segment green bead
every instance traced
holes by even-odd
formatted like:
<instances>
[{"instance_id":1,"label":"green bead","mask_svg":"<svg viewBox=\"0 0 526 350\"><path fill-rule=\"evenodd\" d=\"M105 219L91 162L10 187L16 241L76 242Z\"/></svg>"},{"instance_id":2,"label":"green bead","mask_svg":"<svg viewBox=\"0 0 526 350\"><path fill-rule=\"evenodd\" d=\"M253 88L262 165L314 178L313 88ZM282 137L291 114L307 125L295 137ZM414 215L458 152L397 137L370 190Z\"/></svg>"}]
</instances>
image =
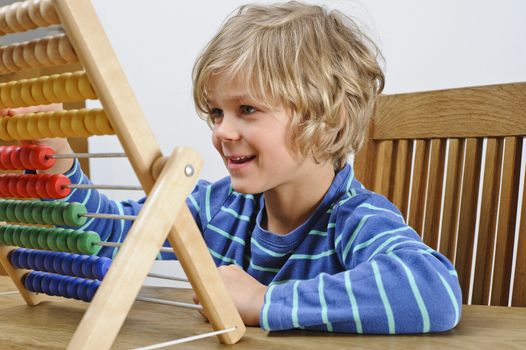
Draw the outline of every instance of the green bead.
<instances>
[{"instance_id":1,"label":"green bead","mask_svg":"<svg viewBox=\"0 0 526 350\"><path fill-rule=\"evenodd\" d=\"M52 218L52 214L53 208L55 208L56 207L55 202L45 202L45 204L42 210L42 216L44 223L50 225L54 225L54 222Z\"/></svg>"},{"instance_id":2,"label":"green bead","mask_svg":"<svg viewBox=\"0 0 526 350\"><path fill-rule=\"evenodd\" d=\"M29 238L31 234L32 230L31 227L25 227L23 228L25 229L21 230L20 237L21 246L26 248L30 248L31 244Z\"/></svg>"},{"instance_id":3,"label":"green bead","mask_svg":"<svg viewBox=\"0 0 526 350\"><path fill-rule=\"evenodd\" d=\"M63 217L63 212L66 207L67 207L68 203L61 202L55 202L60 204L56 206L54 206L52 211L51 213L52 219L55 224L56 225L61 226L65 226L66 224Z\"/></svg>"},{"instance_id":4,"label":"green bead","mask_svg":"<svg viewBox=\"0 0 526 350\"><path fill-rule=\"evenodd\" d=\"M17 220L16 221L20 223L24 223L25 222L24 213L24 209L25 205L24 201L19 201L15 206L15 216Z\"/></svg>"},{"instance_id":5,"label":"green bead","mask_svg":"<svg viewBox=\"0 0 526 350\"><path fill-rule=\"evenodd\" d=\"M22 247L23 247L22 243L20 239L21 234L24 229L24 227L22 226L15 226L15 227L13 231L12 239L15 246Z\"/></svg>"},{"instance_id":6,"label":"green bead","mask_svg":"<svg viewBox=\"0 0 526 350\"><path fill-rule=\"evenodd\" d=\"M17 221L15 213L15 207L16 207L15 203L10 203L12 204L8 206L6 210L6 221L12 222L16 222Z\"/></svg>"},{"instance_id":7,"label":"green bead","mask_svg":"<svg viewBox=\"0 0 526 350\"><path fill-rule=\"evenodd\" d=\"M30 248L34 249L38 249L39 247L38 238L40 233L43 229L44 228L36 227L31 231L29 238Z\"/></svg>"},{"instance_id":8,"label":"green bead","mask_svg":"<svg viewBox=\"0 0 526 350\"><path fill-rule=\"evenodd\" d=\"M43 202L36 202L33 208L32 214L32 218L34 222L34 223L41 224L45 224L45 223L42 217Z\"/></svg>"},{"instance_id":9,"label":"green bead","mask_svg":"<svg viewBox=\"0 0 526 350\"><path fill-rule=\"evenodd\" d=\"M51 251L59 251L59 249L57 245L57 240L59 233L60 235L59 229L49 229L48 235L47 238L47 245Z\"/></svg>"},{"instance_id":10,"label":"green bead","mask_svg":"<svg viewBox=\"0 0 526 350\"><path fill-rule=\"evenodd\" d=\"M9 200L0 200L0 221L6 221L7 219L6 212L9 202Z\"/></svg>"},{"instance_id":11,"label":"green bead","mask_svg":"<svg viewBox=\"0 0 526 350\"><path fill-rule=\"evenodd\" d=\"M64 252L68 252L69 250L68 246L67 245L67 238L71 232L74 232L74 230L68 229L58 228L56 229L59 233L56 238L56 243L58 250L59 251Z\"/></svg>"},{"instance_id":12,"label":"green bead","mask_svg":"<svg viewBox=\"0 0 526 350\"><path fill-rule=\"evenodd\" d=\"M13 246L14 245L13 238L13 234L14 226L12 225L5 225L4 234L4 240L5 244L9 246Z\"/></svg>"},{"instance_id":13,"label":"green bead","mask_svg":"<svg viewBox=\"0 0 526 350\"><path fill-rule=\"evenodd\" d=\"M24 207L23 214L24 222L32 224L36 224L35 223L33 220L32 213L34 205L34 201L30 201L32 202L28 202Z\"/></svg>"},{"instance_id":14,"label":"green bead","mask_svg":"<svg viewBox=\"0 0 526 350\"><path fill-rule=\"evenodd\" d=\"M77 243L80 238L84 233L84 232L75 230L69 234L66 240L66 243L69 251L73 253L79 253L78 245Z\"/></svg>"},{"instance_id":15,"label":"green bead","mask_svg":"<svg viewBox=\"0 0 526 350\"><path fill-rule=\"evenodd\" d=\"M5 230L7 225L0 225L0 245L6 245L4 238L4 236Z\"/></svg>"},{"instance_id":16,"label":"green bead","mask_svg":"<svg viewBox=\"0 0 526 350\"><path fill-rule=\"evenodd\" d=\"M92 255L97 253L101 248L100 246L93 244L101 241L100 236L95 232L91 231L87 231L81 236L77 242L77 246L79 251L83 254L87 254Z\"/></svg>"},{"instance_id":17,"label":"green bead","mask_svg":"<svg viewBox=\"0 0 526 350\"><path fill-rule=\"evenodd\" d=\"M45 250L49 250L49 246L47 244L48 233L47 229L45 230L41 230L39 231L37 240L38 244L36 248L37 249Z\"/></svg>"},{"instance_id":18,"label":"green bead","mask_svg":"<svg viewBox=\"0 0 526 350\"><path fill-rule=\"evenodd\" d=\"M66 225L76 227L82 226L86 221L86 217L79 215L88 213L84 205L80 203L73 202L68 205L65 209L63 213L63 217Z\"/></svg>"}]
</instances>

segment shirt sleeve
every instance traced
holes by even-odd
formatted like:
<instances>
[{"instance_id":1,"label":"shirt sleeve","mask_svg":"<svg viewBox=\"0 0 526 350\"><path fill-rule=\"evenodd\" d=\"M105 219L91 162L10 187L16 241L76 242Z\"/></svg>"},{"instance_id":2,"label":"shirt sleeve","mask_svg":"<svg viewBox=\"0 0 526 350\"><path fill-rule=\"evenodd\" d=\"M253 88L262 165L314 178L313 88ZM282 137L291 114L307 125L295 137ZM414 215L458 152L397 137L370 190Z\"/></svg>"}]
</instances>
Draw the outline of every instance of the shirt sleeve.
<instances>
[{"instance_id":1,"label":"shirt sleeve","mask_svg":"<svg viewBox=\"0 0 526 350\"><path fill-rule=\"evenodd\" d=\"M449 330L459 322L461 310L461 293L456 271L451 263L441 254L426 246L412 228L405 224L398 210L385 199L377 198L372 201L356 198L347 205L335 208L337 218L334 237L334 247L344 271L332 275L323 273L312 279L295 281L272 285L268 288L260 317L260 325L267 330L280 330L299 328L334 332L394 334L435 332Z\"/></svg>"}]
</instances>

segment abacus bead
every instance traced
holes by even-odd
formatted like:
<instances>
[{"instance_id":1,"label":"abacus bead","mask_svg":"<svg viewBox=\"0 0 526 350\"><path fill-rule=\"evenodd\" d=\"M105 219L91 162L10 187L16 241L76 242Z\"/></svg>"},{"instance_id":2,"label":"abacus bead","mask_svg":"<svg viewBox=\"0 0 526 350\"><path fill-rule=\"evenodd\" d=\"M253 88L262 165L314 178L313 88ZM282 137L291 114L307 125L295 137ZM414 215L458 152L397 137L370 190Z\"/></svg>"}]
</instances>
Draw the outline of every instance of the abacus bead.
<instances>
[{"instance_id":1,"label":"abacus bead","mask_svg":"<svg viewBox=\"0 0 526 350\"><path fill-rule=\"evenodd\" d=\"M26 187L26 191L28 195L28 197L33 198L39 198L39 194L36 189L36 184L38 180L39 179L35 176L29 176L27 180Z\"/></svg>"},{"instance_id":2,"label":"abacus bead","mask_svg":"<svg viewBox=\"0 0 526 350\"><path fill-rule=\"evenodd\" d=\"M13 169L20 170L24 170L24 166L21 162L20 157L20 147L16 147L10 154L10 163L12 164L13 168Z\"/></svg>"},{"instance_id":3,"label":"abacus bead","mask_svg":"<svg viewBox=\"0 0 526 350\"><path fill-rule=\"evenodd\" d=\"M87 300L85 301L91 302L98 289L100 285L100 282L95 280L93 282L92 280L88 287L86 293Z\"/></svg>"},{"instance_id":4,"label":"abacus bead","mask_svg":"<svg viewBox=\"0 0 526 350\"><path fill-rule=\"evenodd\" d=\"M38 249L43 250L49 250L49 247L47 243L49 233L47 231L41 230L40 230L38 234Z\"/></svg>"},{"instance_id":5,"label":"abacus bead","mask_svg":"<svg viewBox=\"0 0 526 350\"><path fill-rule=\"evenodd\" d=\"M30 247L34 249L38 249L39 245L38 244L38 239L40 232L43 229L41 228L35 227L32 231L29 237Z\"/></svg>"},{"instance_id":6,"label":"abacus bead","mask_svg":"<svg viewBox=\"0 0 526 350\"><path fill-rule=\"evenodd\" d=\"M67 186L71 184L70 179L65 176L61 174L55 174L51 176L49 181L46 185L46 189L48 193L53 197L50 198L63 198L70 194L71 190Z\"/></svg>"},{"instance_id":7,"label":"abacus bead","mask_svg":"<svg viewBox=\"0 0 526 350\"><path fill-rule=\"evenodd\" d=\"M18 267L24 269L30 269L31 267L29 261L29 257L31 250L25 249L19 249L15 250L18 251Z\"/></svg>"},{"instance_id":8,"label":"abacus bead","mask_svg":"<svg viewBox=\"0 0 526 350\"><path fill-rule=\"evenodd\" d=\"M41 279L40 284L41 291L46 294L51 295L50 293L50 289L49 287L52 276L50 274L44 273Z\"/></svg>"},{"instance_id":9,"label":"abacus bead","mask_svg":"<svg viewBox=\"0 0 526 350\"><path fill-rule=\"evenodd\" d=\"M80 237L83 233L80 231L74 231L69 234L66 241L68 248L69 251L71 252L78 253L79 251L77 245L77 243Z\"/></svg>"},{"instance_id":10,"label":"abacus bead","mask_svg":"<svg viewBox=\"0 0 526 350\"><path fill-rule=\"evenodd\" d=\"M43 251L44 258L43 262L45 271L48 272L53 272L53 257L52 252L47 251Z\"/></svg>"},{"instance_id":11,"label":"abacus bead","mask_svg":"<svg viewBox=\"0 0 526 350\"><path fill-rule=\"evenodd\" d=\"M25 274L23 277L23 282L26 289L30 291L33 291L33 286L34 272L32 272Z\"/></svg>"},{"instance_id":12,"label":"abacus bead","mask_svg":"<svg viewBox=\"0 0 526 350\"><path fill-rule=\"evenodd\" d=\"M10 197L12 196L9 189L8 184L10 180L9 174L4 174L6 175L0 175L0 190L2 193L2 197Z\"/></svg>"},{"instance_id":13,"label":"abacus bead","mask_svg":"<svg viewBox=\"0 0 526 350\"><path fill-rule=\"evenodd\" d=\"M57 284L57 295L68 298L67 293L67 285L69 278L69 276L60 276L60 277Z\"/></svg>"},{"instance_id":14,"label":"abacus bead","mask_svg":"<svg viewBox=\"0 0 526 350\"><path fill-rule=\"evenodd\" d=\"M32 224L36 223L33 220L32 213L34 205L34 202L27 202L25 206L24 204L23 211L23 216L24 222Z\"/></svg>"},{"instance_id":15,"label":"abacus bead","mask_svg":"<svg viewBox=\"0 0 526 350\"><path fill-rule=\"evenodd\" d=\"M30 227L25 227L20 233L20 240L21 246L28 248L32 247L31 246L30 238L32 230Z\"/></svg>"},{"instance_id":16,"label":"abacus bead","mask_svg":"<svg viewBox=\"0 0 526 350\"><path fill-rule=\"evenodd\" d=\"M23 247L22 243L20 239L21 232L23 231L23 227L19 226L15 226L14 231L13 229L13 234L12 238L15 245L21 247Z\"/></svg>"},{"instance_id":17,"label":"abacus bead","mask_svg":"<svg viewBox=\"0 0 526 350\"><path fill-rule=\"evenodd\" d=\"M69 254L63 259L61 269L62 267L62 274L67 275L73 275L72 266L73 262L76 258L77 254Z\"/></svg>"},{"instance_id":18,"label":"abacus bead","mask_svg":"<svg viewBox=\"0 0 526 350\"><path fill-rule=\"evenodd\" d=\"M0 245L6 245L5 238L4 240L4 235L5 229L7 225L0 225Z\"/></svg>"},{"instance_id":19,"label":"abacus bead","mask_svg":"<svg viewBox=\"0 0 526 350\"><path fill-rule=\"evenodd\" d=\"M61 296L58 292L58 284L59 280L64 276L56 275L50 275L50 278L48 284L49 295L55 295Z\"/></svg>"},{"instance_id":20,"label":"abacus bead","mask_svg":"<svg viewBox=\"0 0 526 350\"><path fill-rule=\"evenodd\" d=\"M87 298L87 291L89 287L89 285L93 282L90 280L82 279L80 283L77 288L77 293L80 300L88 302L90 301Z\"/></svg>"},{"instance_id":21,"label":"abacus bead","mask_svg":"<svg viewBox=\"0 0 526 350\"><path fill-rule=\"evenodd\" d=\"M17 146L8 146L4 148L4 152L0 154L0 161L5 170L13 170L15 169L10 159L11 157L11 153L15 150Z\"/></svg>"},{"instance_id":22,"label":"abacus bead","mask_svg":"<svg viewBox=\"0 0 526 350\"><path fill-rule=\"evenodd\" d=\"M4 233L4 238L5 244L9 246L14 246L13 237L14 226L10 225L6 225Z\"/></svg>"},{"instance_id":23,"label":"abacus bead","mask_svg":"<svg viewBox=\"0 0 526 350\"><path fill-rule=\"evenodd\" d=\"M71 280L67 287L67 291L71 298L78 300L80 300L79 296L78 295L78 287L82 281L80 278L75 278Z\"/></svg>"},{"instance_id":24,"label":"abacus bead","mask_svg":"<svg viewBox=\"0 0 526 350\"><path fill-rule=\"evenodd\" d=\"M34 250L30 250L30 252L27 257L28 268L34 270L36 265L35 261L36 255L35 253L38 252Z\"/></svg>"},{"instance_id":25,"label":"abacus bead","mask_svg":"<svg viewBox=\"0 0 526 350\"><path fill-rule=\"evenodd\" d=\"M47 236L47 245L51 251L59 251L59 250L56 243L57 237L59 233L56 229L51 229L53 230L49 230L49 232Z\"/></svg>"},{"instance_id":26,"label":"abacus bead","mask_svg":"<svg viewBox=\"0 0 526 350\"><path fill-rule=\"evenodd\" d=\"M67 207L68 203L62 202L55 202L59 204L60 205L54 206L52 211L51 214L52 219L55 224L61 226L65 226L66 224L63 218L63 212L66 207Z\"/></svg>"},{"instance_id":27,"label":"abacus bead","mask_svg":"<svg viewBox=\"0 0 526 350\"><path fill-rule=\"evenodd\" d=\"M9 254L8 257L11 264L12 265L16 268L20 268L21 266L19 261L20 255L20 254L22 251L22 249L14 249L16 250L12 250Z\"/></svg>"},{"instance_id":28,"label":"abacus bead","mask_svg":"<svg viewBox=\"0 0 526 350\"><path fill-rule=\"evenodd\" d=\"M39 146L33 145L24 145L20 147L19 155L20 159L20 161L25 169L35 169L35 168L31 161L30 156L33 151L31 151Z\"/></svg>"},{"instance_id":29,"label":"abacus bead","mask_svg":"<svg viewBox=\"0 0 526 350\"><path fill-rule=\"evenodd\" d=\"M85 259L82 264L81 268L82 274L85 278L88 278L93 279L94 277L92 271L92 267L96 262L98 258L95 256L88 256L88 259Z\"/></svg>"},{"instance_id":30,"label":"abacus bead","mask_svg":"<svg viewBox=\"0 0 526 350\"><path fill-rule=\"evenodd\" d=\"M15 213L16 222L24 222L24 202L21 201L17 203L16 202L14 214Z\"/></svg>"},{"instance_id":31,"label":"abacus bead","mask_svg":"<svg viewBox=\"0 0 526 350\"><path fill-rule=\"evenodd\" d=\"M31 214L34 222L39 224L43 224L45 223L42 217L42 213L44 202L36 202L33 208L33 210Z\"/></svg>"},{"instance_id":32,"label":"abacus bead","mask_svg":"<svg viewBox=\"0 0 526 350\"><path fill-rule=\"evenodd\" d=\"M63 252L67 252L68 250L67 241L67 237L69 233L74 230L72 230L59 228L55 229L60 231L56 238L56 245L58 249L58 251Z\"/></svg>"},{"instance_id":33,"label":"abacus bead","mask_svg":"<svg viewBox=\"0 0 526 350\"><path fill-rule=\"evenodd\" d=\"M19 197L25 198L29 198L30 197L28 192L27 189L29 177L33 176L31 175L22 175L18 177L16 184L16 193L17 193Z\"/></svg>"},{"instance_id":34,"label":"abacus bead","mask_svg":"<svg viewBox=\"0 0 526 350\"><path fill-rule=\"evenodd\" d=\"M54 150L50 147L46 146L42 146L32 151L30 157L31 161L34 165L37 170L45 170L50 168L56 163L56 159L50 157L55 154Z\"/></svg>"},{"instance_id":35,"label":"abacus bead","mask_svg":"<svg viewBox=\"0 0 526 350\"><path fill-rule=\"evenodd\" d=\"M34 269L40 271L44 271L45 269L44 261L45 259L45 252L43 251L35 251L35 256L34 260L35 266L34 264Z\"/></svg>"},{"instance_id":36,"label":"abacus bead","mask_svg":"<svg viewBox=\"0 0 526 350\"><path fill-rule=\"evenodd\" d=\"M86 260L90 257L86 255L80 255L78 258L73 261L72 268L73 274L76 276L82 277L84 276L82 273L82 265L84 262Z\"/></svg>"},{"instance_id":37,"label":"abacus bead","mask_svg":"<svg viewBox=\"0 0 526 350\"><path fill-rule=\"evenodd\" d=\"M49 194L47 192L46 182L49 177L48 174L38 174L34 176L38 179L35 182L35 190L37 193L39 198L50 198Z\"/></svg>"},{"instance_id":38,"label":"abacus bead","mask_svg":"<svg viewBox=\"0 0 526 350\"><path fill-rule=\"evenodd\" d=\"M18 176L15 175L15 176L10 177L7 184L7 189L11 197L21 197L17 190Z\"/></svg>"},{"instance_id":39,"label":"abacus bead","mask_svg":"<svg viewBox=\"0 0 526 350\"><path fill-rule=\"evenodd\" d=\"M41 281L42 273L38 272L30 272L28 278L28 284L29 282L32 284L29 284L28 289L36 293L40 293L41 291L40 283Z\"/></svg>"},{"instance_id":40,"label":"abacus bead","mask_svg":"<svg viewBox=\"0 0 526 350\"><path fill-rule=\"evenodd\" d=\"M92 274L96 280L103 280L104 277L109 269L111 265L111 259L104 257L100 257L95 263L92 268Z\"/></svg>"},{"instance_id":41,"label":"abacus bead","mask_svg":"<svg viewBox=\"0 0 526 350\"><path fill-rule=\"evenodd\" d=\"M65 274L62 267L64 260L69 254L64 252L60 252L60 253L54 255L53 264L53 270L55 273L62 274L62 275Z\"/></svg>"},{"instance_id":42,"label":"abacus bead","mask_svg":"<svg viewBox=\"0 0 526 350\"><path fill-rule=\"evenodd\" d=\"M63 213L63 218L67 226L72 226L77 227L83 225L87 221L86 217L79 215L88 213L84 205L76 202L72 202L66 207Z\"/></svg>"},{"instance_id":43,"label":"abacus bead","mask_svg":"<svg viewBox=\"0 0 526 350\"><path fill-rule=\"evenodd\" d=\"M16 204L17 203L13 201L6 209L6 213L5 211L7 221L12 222L16 222L17 220L15 212Z\"/></svg>"},{"instance_id":44,"label":"abacus bead","mask_svg":"<svg viewBox=\"0 0 526 350\"><path fill-rule=\"evenodd\" d=\"M87 254L92 255L97 253L101 248L100 246L93 244L101 241L100 236L96 233L92 231L87 231L78 239L77 244L78 250L83 254Z\"/></svg>"},{"instance_id":45,"label":"abacus bead","mask_svg":"<svg viewBox=\"0 0 526 350\"><path fill-rule=\"evenodd\" d=\"M42 213L42 217L44 221L44 223L51 225L55 224L54 223L52 217L52 213L53 207L57 204L53 204L56 202L45 202L45 205L43 206Z\"/></svg>"}]
</instances>

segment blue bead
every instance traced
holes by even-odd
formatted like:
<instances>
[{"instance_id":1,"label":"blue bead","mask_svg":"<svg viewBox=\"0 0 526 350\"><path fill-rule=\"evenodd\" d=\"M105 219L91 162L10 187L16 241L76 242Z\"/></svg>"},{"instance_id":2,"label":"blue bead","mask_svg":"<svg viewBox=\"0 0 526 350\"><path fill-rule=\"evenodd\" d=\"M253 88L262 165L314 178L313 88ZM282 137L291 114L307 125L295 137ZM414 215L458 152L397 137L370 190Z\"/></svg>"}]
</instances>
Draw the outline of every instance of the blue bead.
<instances>
[{"instance_id":1,"label":"blue bead","mask_svg":"<svg viewBox=\"0 0 526 350\"><path fill-rule=\"evenodd\" d=\"M82 279L80 284L78 285L77 290L78 295L79 299L85 301L89 302L89 300L87 300L87 292L89 285L92 281L93 280Z\"/></svg>"},{"instance_id":2,"label":"blue bead","mask_svg":"<svg viewBox=\"0 0 526 350\"><path fill-rule=\"evenodd\" d=\"M44 254L44 267L46 272L53 272L53 253L51 252L45 251Z\"/></svg>"},{"instance_id":3,"label":"blue bead","mask_svg":"<svg viewBox=\"0 0 526 350\"><path fill-rule=\"evenodd\" d=\"M100 282L96 280L92 280L90 284L88 285L86 293L86 300L87 302L91 302L100 285Z\"/></svg>"},{"instance_id":4,"label":"blue bead","mask_svg":"<svg viewBox=\"0 0 526 350\"><path fill-rule=\"evenodd\" d=\"M56 295L61 296L58 292L58 284L61 276L59 275L49 275L49 281L48 285L49 295Z\"/></svg>"},{"instance_id":5,"label":"blue bead","mask_svg":"<svg viewBox=\"0 0 526 350\"><path fill-rule=\"evenodd\" d=\"M24 285L27 290L32 291L33 291L33 284L32 286L34 276L34 272L31 272L24 275Z\"/></svg>"},{"instance_id":6,"label":"blue bead","mask_svg":"<svg viewBox=\"0 0 526 350\"><path fill-rule=\"evenodd\" d=\"M39 272L31 272L30 275L31 275L30 278L31 284L29 289L34 292L36 293L40 293L41 292L40 283L41 277L41 273Z\"/></svg>"},{"instance_id":7,"label":"blue bead","mask_svg":"<svg viewBox=\"0 0 526 350\"><path fill-rule=\"evenodd\" d=\"M97 262L98 258L97 256L89 256L88 259L84 260L81 267L82 277L92 279L94 278L92 271L92 266Z\"/></svg>"},{"instance_id":8,"label":"blue bead","mask_svg":"<svg viewBox=\"0 0 526 350\"><path fill-rule=\"evenodd\" d=\"M58 275L60 276L59 281L57 287L57 294L63 297L69 298L67 294L67 284L69 276L64 276Z\"/></svg>"},{"instance_id":9,"label":"blue bead","mask_svg":"<svg viewBox=\"0 0 526 350\"><path fill-rule=\"evenodd\" d=\"M65 257L62 264L62 268L63 274L67 275L72 276L74 275L72 269L73 261L80 255L74 254L67 254L69 255Z\"/></svg>"},{"instance_id":10,"label":"blue bead","mask_svg":"<svg viewBox=\"0 0 526 350\"><path fill-rule=\"evenodd\" d=\"M83 277L82 272L82 263L90 257L86 255L79 255L73 262L72 267L73 275L79 277Z\"/></svg>"},{"instance_id":11,"label":"blue bead","mask_svg":"<svg viewBox=\"0 0 526 350\"><path fill-rule=\"evenodd\" d=\"M92 275L98 280L102 280L107 273L111 265L112 261L112 260L106 257L100 257L94 265L93 264L92 271Z\"/></svg>"},{"instance_id":12,"label":"blue bead","mask_svg":"<svg viewBox=\"0 0 526 350\"><path fill-rule=\"evenodd\" d=\"M73 299L80 300L78 293L78 287L82 281L82 279L78 278L73 278L70 283L68 283L67 289L69 294L70 294Z\"/></svg>"},{"instance_id":13,"label":"blue bead","mask_svg":"<svg viewBox=\"0 0 526 350\"><path fill-rule=\"evenodd\" d=\"M16 268L20 268L19 263L19 256L21 252L21 249L16 249L12 251L11 251L9 255L9 260L12 265Z\"/></svg>"},{"instance_id":14,"label":"blue bead","mask_svg":"<svg viewBox=\"0 0 526 350\"><path fill-rule=\"evenodd\" d=\"M34 250L30 250L30 252L27 257L27 262L28 268L34 270L35 268L36 263L35 262L35 252Z\"/></svg>"},{"instance_id":15,"label":"blue bead","mask_svg":"<svg viewBox=\"0 0 526 350\"><path fill-rule=\"evenodd\" d=\"M44 271L45 267L44 266L45 252L43 251L35 251L35 266L34 268L39 271Z\"/></svg>"},{"instance_id":16,"label":"blue bead","mask_svg":"<svg viewBox=\"0 0 526 350\"><path fill-rule=\"evenodd\" d=\"M51 294L50 293L50 284L51 276L50 274L44 273L42 277L40 282L41 284L40 288L43 293L50 295L53 295Z\"/></svg>"},{"instance_id":17,"label":"blue bead","mask_svg":"<svg viewBox=\"0 0 526 350\"><path fill-rule=\"evenodd\" d=\"M65 285L64 286L65 292L62 294L67 298L69 298L74 299L76 295L76 288L77 287L73 288L73 282L75 279L74 277L68 276L64 276Z\"/></svg>"}]
</instances>

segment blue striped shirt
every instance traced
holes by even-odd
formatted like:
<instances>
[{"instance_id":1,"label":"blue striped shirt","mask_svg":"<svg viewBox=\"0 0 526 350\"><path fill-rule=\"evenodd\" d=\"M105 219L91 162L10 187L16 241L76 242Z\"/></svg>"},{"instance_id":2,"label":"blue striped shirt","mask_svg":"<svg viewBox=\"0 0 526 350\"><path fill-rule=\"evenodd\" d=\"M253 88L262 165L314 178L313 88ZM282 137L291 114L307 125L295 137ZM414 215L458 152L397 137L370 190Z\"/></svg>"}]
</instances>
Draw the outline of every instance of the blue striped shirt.
<instances>
[{"instance_id":1,"label":"blue striped shirt","mask_svg":"<svg viewBox=\"0 0 526 350\"><path fill-rule=\"evenodd\" d=\"M461 309L461 293L455 268L444 256L426 246L414 230L406 224L398 209L384 197L367 190L354 178L351 165L346 165L335 177L320 205L304 223L286 235L275 234L264 229L261 224L265 203L263 194L249 195L233 191L228 177L214 183L200 180L186 202L217 265L237 264L260 282L268 286L260 316L260 326L267 330L283 330L296 328L334 332L397 334L402 333L423 333L449 330L459 322ZM84 202L90 212L136 215L145 200L117 202L111 200L94 190L74 190L67 200ZM123 241L131 223L116 220L90 219L83 228L99 232L104 241ZM73 183L89 183L77 163L67 175ZM103 248L99 255L112 257L115 253L114 248ZM162 259L175 258L170 254L163 254Z\"/></svg>"}]
</instances>

